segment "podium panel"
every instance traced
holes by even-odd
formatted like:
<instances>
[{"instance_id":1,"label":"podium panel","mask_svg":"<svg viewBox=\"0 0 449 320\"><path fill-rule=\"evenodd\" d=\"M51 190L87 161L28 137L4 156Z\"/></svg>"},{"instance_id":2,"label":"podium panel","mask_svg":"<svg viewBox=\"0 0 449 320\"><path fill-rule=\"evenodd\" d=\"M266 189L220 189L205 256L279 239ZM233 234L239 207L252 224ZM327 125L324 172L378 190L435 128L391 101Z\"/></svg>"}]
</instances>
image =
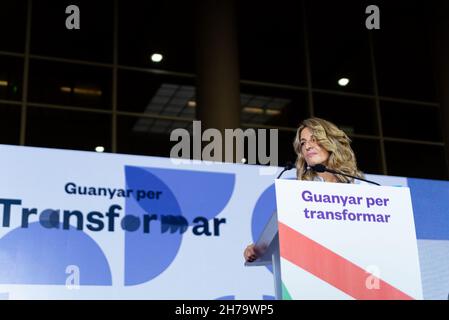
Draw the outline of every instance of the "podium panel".
<instances>
[{"instance_id":1,"label":"podium panel","mask_svg":"<svg viewBox=\"0 0 449 320\"><path fill-rule=\"evenodd\" d=\"M272 263L277 298L290 299L423 299L418 252L410 193L409 188L399 187L387 187L288 180L276 180L276 190L277 212L273 216L256 244L262 255L254 264L259 265Z\"/></svg>"}]
</instances>

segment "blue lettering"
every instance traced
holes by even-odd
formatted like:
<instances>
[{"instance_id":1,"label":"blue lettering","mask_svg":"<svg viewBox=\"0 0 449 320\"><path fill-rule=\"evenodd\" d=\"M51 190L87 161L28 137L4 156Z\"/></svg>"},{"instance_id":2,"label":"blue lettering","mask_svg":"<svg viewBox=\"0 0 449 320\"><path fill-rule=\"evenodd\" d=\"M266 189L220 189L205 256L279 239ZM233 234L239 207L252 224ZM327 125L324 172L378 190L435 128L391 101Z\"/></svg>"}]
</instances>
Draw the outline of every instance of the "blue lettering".
<instances>
[{"instance_id":1,"label":"blue lettering","mask_svg":"<svg viewBox=\"0 0 449 320\"><path fill-rule=\"evenodd\" d=\"M21 200L9 199L0 199L0 204L4 205L3 206L3 217L2 226L4 227L8 227L10 226L10 222L11 206L14 205L21 205L22 201Z\"/></svg>"}]
</instances>

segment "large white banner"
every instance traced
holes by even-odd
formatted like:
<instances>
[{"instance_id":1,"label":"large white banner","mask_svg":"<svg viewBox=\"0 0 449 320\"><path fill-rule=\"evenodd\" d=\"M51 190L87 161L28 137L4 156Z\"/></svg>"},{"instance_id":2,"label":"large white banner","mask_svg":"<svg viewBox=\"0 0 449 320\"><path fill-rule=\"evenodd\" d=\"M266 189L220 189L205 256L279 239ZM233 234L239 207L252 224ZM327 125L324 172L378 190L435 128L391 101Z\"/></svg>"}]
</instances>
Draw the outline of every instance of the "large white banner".
<instances>
[{"instance_id":1,"label":"large white banner","mask_svg":"<svg viewBox=\"0 0 449 320\"><path fill-rule=\"evenodd\" d=\"M273 183L275 176L259 175L259 166L202 163L174 164L170 159L162 158L9 146L0 145L0 295L9 299L211 299L273 299L272 275L268 269L249 270L244 267L243 250L252 240L252 224L253 212L261 194Z\"/></svg>"},{"instance_id":2,"label":"large white banner","mask_svg":"<svg viewBox=\"0 0 449 320\"><path fill-rule=\"evenodd\" d=\"M251 165L196 162L184 164L164 158L0 145L0 299L274 299L274 289L271 268L264 267L248 268L244 266L243 251L247 245L256 241L276 206L274 181L281 168L274 175L268 175L264 167ZM442 242L449 238L447 212L445 205L449 188L447 182L367 175L383 185L404 186L411 184L418 239L426 239L421 253L425 273L423 280L424 294L434 298L447 297L447 276L438 259L444 255ZM284 173L283 179L295 179L295 169ZM348 241L347 246L353 249L358 244Z\"/></svg>"}]
</instances>

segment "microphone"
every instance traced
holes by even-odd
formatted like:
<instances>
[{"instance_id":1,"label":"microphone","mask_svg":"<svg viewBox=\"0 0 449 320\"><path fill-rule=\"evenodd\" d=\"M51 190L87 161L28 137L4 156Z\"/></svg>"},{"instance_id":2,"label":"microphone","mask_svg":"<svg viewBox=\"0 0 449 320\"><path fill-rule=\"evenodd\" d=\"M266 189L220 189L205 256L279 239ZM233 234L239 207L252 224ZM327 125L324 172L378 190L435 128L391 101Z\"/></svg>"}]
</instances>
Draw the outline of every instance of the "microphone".
<instances>
[{"instance_id":1,"label":"microphone","mask_svg":"<svg viewBox=\"0 0 449 320\"><path fill-rule=\"evenodd\" d=\"M350 175L341 172L335 171L337 170L330 169L325 166L321 164L317 164L313 166L308 166L307 169L310 170L310 169L318 173L327 172L344 176L355 179L367 182L368 183L369 183L380 186L380 184L375 182L371 181L365 179Z\"/></svg>"},{"instance_id":2,"label":"microphone","mask_svg":"<svg viewBox=\"0 0 449 320\"><path fill-rule=\"evenodd\" d=\"M284 172L292 169L295 167L293 163L289 161L288 161L286 165L279 175L278 175L277 179L279 179Z\"/></svg>"}]
</instances>

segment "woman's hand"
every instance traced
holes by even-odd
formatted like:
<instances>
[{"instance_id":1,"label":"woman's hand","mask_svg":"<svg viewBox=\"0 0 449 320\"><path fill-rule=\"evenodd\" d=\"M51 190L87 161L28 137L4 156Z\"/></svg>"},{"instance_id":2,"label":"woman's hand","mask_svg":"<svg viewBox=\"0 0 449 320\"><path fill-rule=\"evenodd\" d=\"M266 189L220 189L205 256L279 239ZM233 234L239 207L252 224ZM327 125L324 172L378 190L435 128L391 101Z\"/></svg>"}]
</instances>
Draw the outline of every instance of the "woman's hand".
<instances>
[{"instance_id":1,"label":"woman's hand","mask_svg":"<svg viewBox=\"0 0 449 320\"><path fill-rule=\"evenodd\" d=\"M247 246L245 250L244 251L244 257L247 262L251 262L255 261L258 257L258 253L254 244L250 244L252 245Z\"/></svg>"}]
</instances>

